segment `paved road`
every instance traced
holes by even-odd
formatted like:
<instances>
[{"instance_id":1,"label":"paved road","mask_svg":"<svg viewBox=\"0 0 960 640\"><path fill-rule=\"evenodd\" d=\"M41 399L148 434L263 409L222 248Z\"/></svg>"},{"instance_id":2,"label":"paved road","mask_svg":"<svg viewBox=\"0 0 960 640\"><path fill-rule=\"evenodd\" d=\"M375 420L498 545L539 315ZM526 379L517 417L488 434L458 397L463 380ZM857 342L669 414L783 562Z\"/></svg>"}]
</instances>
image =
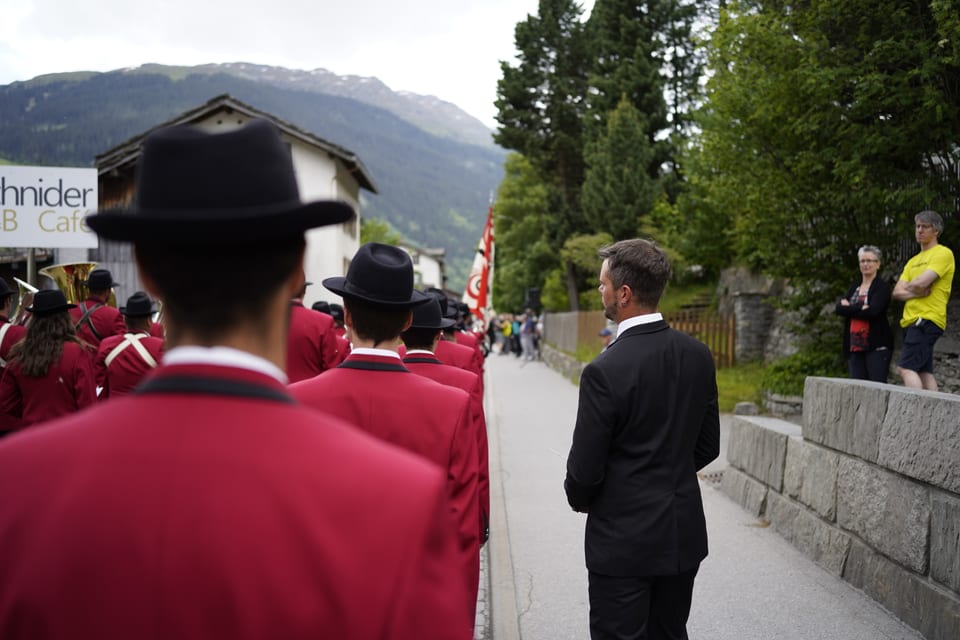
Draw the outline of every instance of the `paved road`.
<instances>
[{"instance_id":1,"label":"paved road","mask_svg":"<svg viewBox=\"0 0 960 640\"><path fill-rule=\"evenodd\" d=\"M484 594L492 640L577 640L588 638L587 578L583 562L582 536L585 517L568 509L562 487L577 402L577 387L541 362L523 362L511 356L490 355L486 365L487 406L491 464L492 520L489 554L489 592ZM771 530L766 528L710 484L701 483L712 552L700 568L688 630L691 640L797 640L820 639L866 640L923 639L858 590L818 567ZM720 471L725 464L722 459L709 467Z\"/></svg>"}]
</instances>

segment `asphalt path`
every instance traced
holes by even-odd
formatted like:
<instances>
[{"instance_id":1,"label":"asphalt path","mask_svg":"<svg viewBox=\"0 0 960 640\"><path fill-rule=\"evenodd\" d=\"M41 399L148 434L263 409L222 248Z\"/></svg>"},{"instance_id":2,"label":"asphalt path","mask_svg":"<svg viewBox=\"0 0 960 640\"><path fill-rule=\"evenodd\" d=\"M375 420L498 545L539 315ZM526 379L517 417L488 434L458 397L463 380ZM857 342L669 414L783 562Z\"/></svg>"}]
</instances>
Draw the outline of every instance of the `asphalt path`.
<instances>
[{"instance_id":1,"label":"asphalt path","mask_svg":"<svg viewBox=\"0 0 960 640\"><path fill-rule=\"evenodd\" d=\"M486 402L491 471L491 535L489 543L489 590L487 602L493 640L580 640L588 638L587 576L583 556L584 515L569 510L562 486L576 413L578 388L540 361L529 362L493 353L486 360ZM691 640L806 640L810 639L875 640L922 640L921 636L858 590L818 566L707 482L701 482L711 551L698 573L688 630ZM708 467L706 471L723 471L728 416L721 416L721 458Z\"/></svg>"}]
</instances>

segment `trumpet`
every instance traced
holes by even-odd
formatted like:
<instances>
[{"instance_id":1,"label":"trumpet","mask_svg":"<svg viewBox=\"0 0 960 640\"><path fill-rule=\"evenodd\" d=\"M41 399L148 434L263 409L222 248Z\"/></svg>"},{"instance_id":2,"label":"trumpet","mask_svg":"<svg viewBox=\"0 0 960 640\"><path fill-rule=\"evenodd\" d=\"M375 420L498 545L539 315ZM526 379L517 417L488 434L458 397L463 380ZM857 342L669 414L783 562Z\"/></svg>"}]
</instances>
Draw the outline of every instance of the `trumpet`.
<instances>
[{"instance_id":1,"label":"trumpet","mask_svg":"<svg viewBox=\"0 0 960 640\"><path fill-rule=\"evenodd\" d=\"M51 279L64 294L68 303L79 304L88 298L89 291L86 283L90 273L97 266L97 262L80 262L76 263L67 263L49 266L39 270L38 273L46 276ZM116 293L111 289L106 305L117 308Z\"/></svg>"}]
</instances>

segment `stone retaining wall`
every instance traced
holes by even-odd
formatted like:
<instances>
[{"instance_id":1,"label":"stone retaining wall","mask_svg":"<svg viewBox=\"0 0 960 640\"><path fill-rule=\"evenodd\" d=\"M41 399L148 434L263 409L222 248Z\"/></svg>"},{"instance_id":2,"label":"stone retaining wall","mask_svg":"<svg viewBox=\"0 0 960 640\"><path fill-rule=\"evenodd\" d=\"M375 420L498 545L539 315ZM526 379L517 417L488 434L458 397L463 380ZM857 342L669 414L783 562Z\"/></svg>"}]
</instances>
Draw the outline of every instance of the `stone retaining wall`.
<instances>
[{"instance_id":1,"label":"stone retaining wall","mask_svg":"<svg viewBox=\"0 0 960 640\"><path fill-rule=\"evenodd\" d=\"M960 396L918 391L890 385L841 379L808 378L805 386L803 426L773 418L737 415L733 418L727 454L730 466L723 475L722 490L753 514L769 521L774 529L827 570L858 587L930 640L960 639Z\"/></svg>"}]
</instances>

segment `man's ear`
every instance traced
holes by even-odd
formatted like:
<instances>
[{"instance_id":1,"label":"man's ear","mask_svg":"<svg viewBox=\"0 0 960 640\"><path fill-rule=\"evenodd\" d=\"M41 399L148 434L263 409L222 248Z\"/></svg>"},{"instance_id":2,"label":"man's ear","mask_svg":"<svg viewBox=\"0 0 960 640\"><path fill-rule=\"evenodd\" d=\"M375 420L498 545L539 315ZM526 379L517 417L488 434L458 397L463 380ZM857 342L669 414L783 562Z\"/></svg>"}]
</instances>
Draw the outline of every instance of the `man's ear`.
<instances>
[{"instance_id":1,"label":"man's ear","mask_svg":"<svg viewBox=\"0 0 960 640\"><path fill-rule=\"evenodd\" d=\"M412 309L408 311L408 315L403 327L401 333L407 331L410 327L412 325L413 313Z\"/></svg>"}]
</instances>

